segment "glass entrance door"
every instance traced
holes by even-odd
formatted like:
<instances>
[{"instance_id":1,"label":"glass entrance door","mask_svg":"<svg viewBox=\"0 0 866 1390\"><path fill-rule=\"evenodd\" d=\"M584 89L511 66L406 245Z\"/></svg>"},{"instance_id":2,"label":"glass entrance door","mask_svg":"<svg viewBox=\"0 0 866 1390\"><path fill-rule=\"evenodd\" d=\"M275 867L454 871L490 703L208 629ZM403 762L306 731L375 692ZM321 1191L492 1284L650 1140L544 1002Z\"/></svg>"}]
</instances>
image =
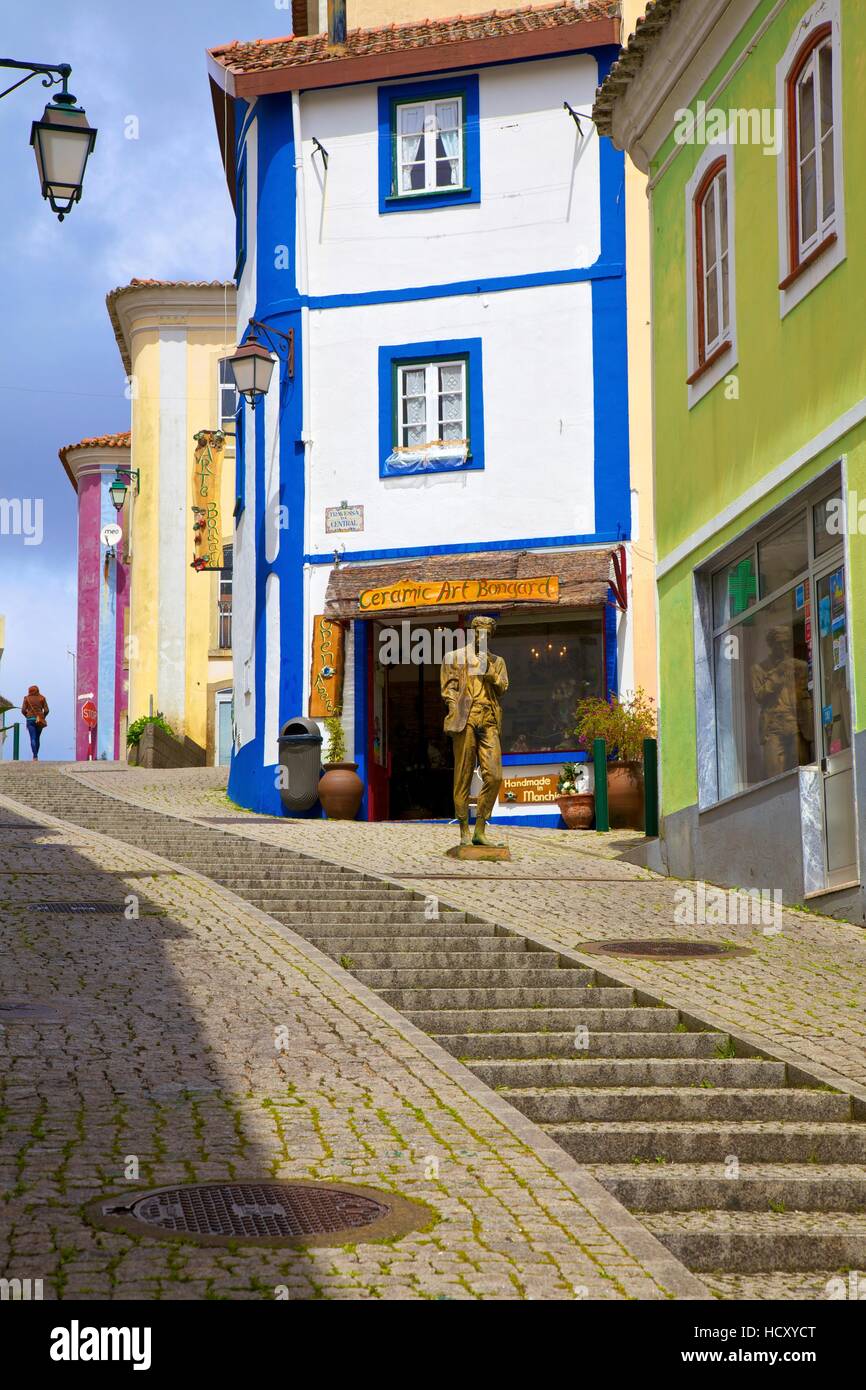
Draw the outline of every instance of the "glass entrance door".
<instances>
[{"instance_id":1,"label":"glass entrance door","mask_svg":"<svg viewBox=\"0 0 866 1390\"><path fill-rule=\"evenodd\" d=\"M855 806L854 799L846 580L845 564L840 560L830 568L816 574L814 582L814 619L816 626L816 718L818 725L818 747L822 775L827 888L858 881L858 873Z\"/></svg>"}]
</instances>

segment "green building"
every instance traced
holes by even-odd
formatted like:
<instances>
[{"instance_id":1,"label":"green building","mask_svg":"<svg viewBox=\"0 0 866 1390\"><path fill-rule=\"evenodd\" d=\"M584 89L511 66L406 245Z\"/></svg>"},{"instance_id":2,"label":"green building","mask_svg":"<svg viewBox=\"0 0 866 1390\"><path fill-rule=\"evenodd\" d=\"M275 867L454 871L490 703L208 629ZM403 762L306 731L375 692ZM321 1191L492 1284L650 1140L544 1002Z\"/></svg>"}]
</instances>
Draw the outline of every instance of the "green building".
<instances>
[{"instance_id":1,"label":"green building","mask_svg":"<svg viewBox=\"0 0 866 1390\"><path fill-rule=\"evenodd\" d=\"M745 887L780 889L788 903L816 899L815 908L856 921L866 920L861 868L866 856L866 185L866 3L856 0L656 0L599 91L594 113L600 129L649 176L652 264L654 454L660 663L660 741L664 862L670 874Z\"/></svg>"}]
</instances>

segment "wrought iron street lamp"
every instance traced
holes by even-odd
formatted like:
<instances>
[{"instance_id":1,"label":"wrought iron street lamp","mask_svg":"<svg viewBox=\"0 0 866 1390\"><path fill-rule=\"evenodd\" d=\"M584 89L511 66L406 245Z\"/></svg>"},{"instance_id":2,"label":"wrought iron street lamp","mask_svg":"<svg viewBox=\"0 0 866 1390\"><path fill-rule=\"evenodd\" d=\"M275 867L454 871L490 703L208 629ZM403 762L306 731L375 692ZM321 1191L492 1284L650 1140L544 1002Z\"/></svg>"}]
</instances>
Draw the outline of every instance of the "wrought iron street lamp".
<instances>
[{"instance_id":1,"label":"wrought iron street lamp","mask_svg":"<svg viewBox=\"0 0 866 1390\"><path fill-rule=\"evenodd\" d=\"M95 143L97 131L88 124L85 111L76 104L76 98L67 89L71 68L69 64L55 65L0 58L0 67L25 70L27 75L0 93L0 99L41 73L44 88L62 83L62 90L46 106L41 120L33 122L30 142L34 149L42 193L61 222L81 196L86 165Z\"/></svg>"},{"instance_id":2,"label":"wrought iron street lamp","mask_svg":"<svg viewBox=\"0 0 866 1390\"><path fill-rule=\"evenodd\" d=\"M249 324L251 330L242 346L238 348L233 356L227 359L238 392L255 408L257 401L267 394L271 381L274 367L281 354L281 348L273 342L272 333L282 340L289 377L294 376L294 332L284 333L276 329L270 329L258 320L250 319ZM273 356L257 337L256 329L262 332L277 356Z\"/></svg>"},{"instance_id":3,"label":"wrought iron street lamp","mask_svg":"<svg viewBox=\"0 0 866 1390\"><path fill-rule=\"evenodd\" d=\"M115 477L109 487L109 495L113 504L119 513L125 504L129 483L134 482L136 496L139 491L139 470L117 467Z\"/></svg>"}]
</instances>

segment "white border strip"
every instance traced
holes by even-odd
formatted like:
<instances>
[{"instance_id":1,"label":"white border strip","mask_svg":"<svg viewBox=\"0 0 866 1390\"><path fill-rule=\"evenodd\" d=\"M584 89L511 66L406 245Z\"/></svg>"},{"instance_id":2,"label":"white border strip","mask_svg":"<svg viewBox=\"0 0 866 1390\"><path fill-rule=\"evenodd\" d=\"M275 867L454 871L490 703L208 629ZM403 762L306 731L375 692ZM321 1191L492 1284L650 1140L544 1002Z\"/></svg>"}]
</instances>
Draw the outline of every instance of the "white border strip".
<instances>
[{"instance_id":1,"label":"white border strip","mask_svg":"<svg viewBox=\"0 0 866 1390\"><path fill-rule=\"evenodd\" d=\"M863 398L787 459L767 474L695 531L656 565L656 578L660 579L678 565L693 551L702 545L746 510L834 444L851 430L866 419L866 398Z\"/></svg>"}]
</instances>

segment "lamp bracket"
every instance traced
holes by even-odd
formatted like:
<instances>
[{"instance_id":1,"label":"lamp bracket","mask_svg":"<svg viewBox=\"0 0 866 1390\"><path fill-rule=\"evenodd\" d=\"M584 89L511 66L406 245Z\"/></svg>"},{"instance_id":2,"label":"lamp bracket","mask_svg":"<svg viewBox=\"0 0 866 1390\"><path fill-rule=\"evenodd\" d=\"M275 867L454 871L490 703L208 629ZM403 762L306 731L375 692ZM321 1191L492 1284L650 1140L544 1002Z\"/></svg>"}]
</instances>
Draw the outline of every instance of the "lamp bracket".
<instances>
[{"instance_id":1,"label":"lamp bracket","mask_svg":"<svg viewBox=\"0 0 866 1390\"><path fill-rule=\"evenodd\" d=\"M290 378L294 378L294 330L290 329L287 333L275 328L270 328L263 322L254 318L250 318L249 327L262 333L266 339L271 349L279 358L283 355L287 364L287 371ZM283 340L283 349L273 341L272 334Z\"/></svg>"},{"instance_id":2,"label":"lamp bracket","mask_svg":"<svg viewBox=\"0 0 866 1390\"><path fill-rule=\"evenodd\" d=\"M567 100L563 100L563 107L573 119L582 138L583 135L582 120L587 119L593 126L595 122L591 115L585 115L581 116Z\"/></svg>"},{"instance_id":3,"label":"lamp bracket","mask_svg":"<svg viewBox=\"0 0 866 1390\"><path fill-rule=\"evenodd\" d=\"M140 470L130 468L119 465L116 467L115 480L124 482L128 485L134 482L136 495L140 494Z\"/></svg>"},{"instance_id":4,"label":"lamp bracket","mask_svg":"<svg viewBox=\"0 0 866 1390\"><path fill-rule=\"evenodd\" d=\"M67 85L71 70L71 65L64 63L57 65L45 63L33 63L24 61L0 58L0 68L6 68L26 71L27 75L17 81L0 93L0 98L4 97L36 76L41 74L43 87L50 88L62 82L62 90L56 99L66 104L73 104L76 100L68 91Z\"/></svg>"}]
</instances>

